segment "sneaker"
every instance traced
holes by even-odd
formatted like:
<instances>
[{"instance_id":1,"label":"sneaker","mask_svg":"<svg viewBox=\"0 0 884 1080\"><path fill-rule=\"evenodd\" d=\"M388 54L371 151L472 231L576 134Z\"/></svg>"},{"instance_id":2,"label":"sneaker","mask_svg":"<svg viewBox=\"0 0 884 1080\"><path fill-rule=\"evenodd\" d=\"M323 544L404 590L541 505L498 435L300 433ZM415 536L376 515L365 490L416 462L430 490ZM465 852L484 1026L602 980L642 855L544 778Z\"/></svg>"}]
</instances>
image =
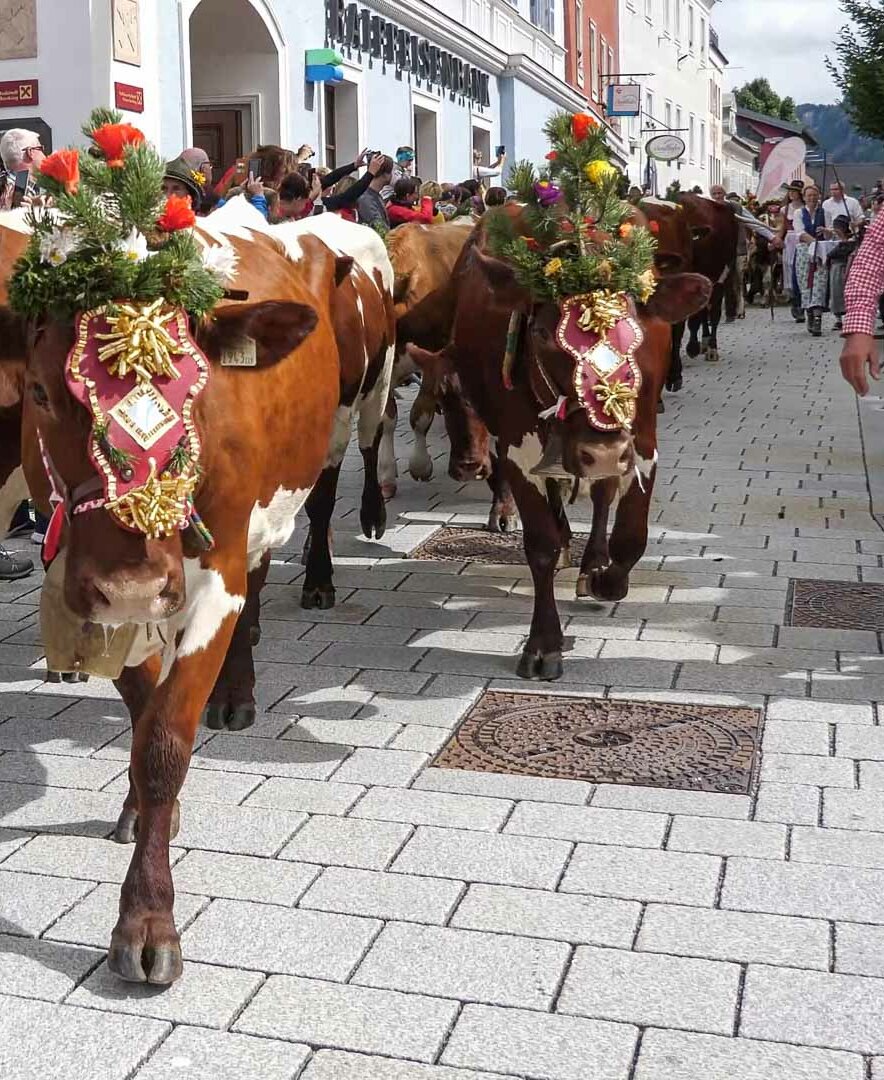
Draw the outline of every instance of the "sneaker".
<instances>
[{"instance_id":1,"label":"sneaker","mask_svg":"<svg viewBox=\"0 0 884 1080\"><path fill-rule=\"evenodd\" d=\"M0 580L11 581L26 577L32 573L35 567L31 560L14 555L0 545Z\"/></svg>"}]
</instances>

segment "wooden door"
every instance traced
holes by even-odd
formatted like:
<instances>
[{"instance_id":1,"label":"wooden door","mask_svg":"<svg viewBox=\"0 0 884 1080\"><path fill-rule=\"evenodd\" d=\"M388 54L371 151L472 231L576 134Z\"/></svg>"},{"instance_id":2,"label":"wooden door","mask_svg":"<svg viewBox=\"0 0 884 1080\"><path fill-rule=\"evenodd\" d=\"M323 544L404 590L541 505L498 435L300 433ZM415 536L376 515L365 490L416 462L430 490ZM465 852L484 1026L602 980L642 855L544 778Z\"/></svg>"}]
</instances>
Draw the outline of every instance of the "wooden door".
<instances>
[{"instance_id":1,"label":"wooden door","mask_svg":"<svg viewBox=\"0 0 884 1080\"><path fill-rule=\"evenodd\" d=\"M204 150L212 163L214 176L218 178L245 152L242 133L242 110L237 108L195 108L193 114L193 141L195 146Z\"/></svg>"}]
</instances>

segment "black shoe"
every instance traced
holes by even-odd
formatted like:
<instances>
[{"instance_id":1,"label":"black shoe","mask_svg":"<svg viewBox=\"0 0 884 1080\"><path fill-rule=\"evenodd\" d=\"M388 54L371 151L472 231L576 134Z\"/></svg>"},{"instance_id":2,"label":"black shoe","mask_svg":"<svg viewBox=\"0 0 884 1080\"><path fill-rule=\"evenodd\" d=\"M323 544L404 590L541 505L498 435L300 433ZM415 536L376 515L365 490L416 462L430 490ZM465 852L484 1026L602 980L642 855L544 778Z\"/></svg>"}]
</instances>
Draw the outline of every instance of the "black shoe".
<instances>
[{"instance_id":1,"label":"black shoe","mask_svg":"<svg viewBox=\"0 0 884 1080\"><path fill-rule=\"evenodd\" d=\"M796 305L791 305L791 313L796 322L804 322L805 318L804 311L801 307Z\"/></svg>"},{"instance_id":2,"label":"black shoe","mask_svg":"<svg viewBox=\"0 0 884 1080\"><path fill-rule=\"evenodd\" d=\"M808 329L811 335L815 337L821 337L822 331L822 310L819 308L813 308L808 310Z\"/></svg>"},{"instance_id":3,"label":"black shoe","mask_svg":"<svg viewBox=\"0 0 884 1080\"><path fill-rule=\"evenodd\" d=\"M0 545L0 580L11 581L26 577L32 573L34 569L32 560L15 556Z\"/></svg>"},{"instance_id":4,"label":"black shoe","mask_svg":"<svg viewBox=\"0 0 884 1080\"><path fill-rule=\"evenodd\" d=\"M843 322L841 318L836 318L833 325L833 330L839 332L843 331Z\"/></svg>"}]
</instances>

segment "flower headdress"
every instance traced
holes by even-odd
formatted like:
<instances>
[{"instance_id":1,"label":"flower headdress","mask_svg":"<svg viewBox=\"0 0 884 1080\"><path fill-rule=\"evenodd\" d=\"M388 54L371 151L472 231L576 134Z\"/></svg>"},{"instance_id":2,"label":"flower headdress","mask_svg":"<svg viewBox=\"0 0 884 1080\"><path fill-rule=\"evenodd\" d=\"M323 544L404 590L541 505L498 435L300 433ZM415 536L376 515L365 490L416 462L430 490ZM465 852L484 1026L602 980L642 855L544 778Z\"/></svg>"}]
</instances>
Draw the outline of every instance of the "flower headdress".
<instances>
[{"instance_id":1,"label":"flower headdress","mask_svg":"<svg viewBox=\"0 0 884 1080\"><path fill-rule=\"evenodd\" d=\"M609 161L610 154L604 131L589 114L560 112L552 116L543 129L552 147L540 172L527 160L515 164L509 183L523 205L522 225L527 235L517 235L512 218L505 212L493 210L485 218L490 251L512 265L518 281L537 299L560 303L570 296L600 291L615 295L627 293L644 302L654 290L653 260L656 243L649 229L632 225L633 208L619 196L621 174Z\"/></svg>"}]
</instances>

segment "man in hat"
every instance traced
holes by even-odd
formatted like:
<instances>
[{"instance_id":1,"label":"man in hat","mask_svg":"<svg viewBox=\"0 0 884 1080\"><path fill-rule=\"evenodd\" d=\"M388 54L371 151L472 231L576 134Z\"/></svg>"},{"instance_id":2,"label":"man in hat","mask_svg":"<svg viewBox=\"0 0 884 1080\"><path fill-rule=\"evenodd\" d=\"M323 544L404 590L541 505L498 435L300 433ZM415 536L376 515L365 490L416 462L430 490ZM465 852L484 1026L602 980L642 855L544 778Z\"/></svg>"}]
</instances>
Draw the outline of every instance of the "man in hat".
<instances>
[{"instance_id":1,"label":"man in hat","mask_svg":"<svg viewBox=\"0 0 884 1080\"><path fill-rule=\"evenodd\" d=\"M163 181L163 192L167 197L172 195L189 198L195 212L199 211L203 198L202 173L192 167L182 154L178 158L166 163Z\"/></svg>"},{"instance_id":2,"label":"man in hat","mask_svg":"<svg viewBox=\"0 0 884 1080\"><path fill-rule=\"evenodd\" d=\"M214 203L212 192L213 167L206 151L198 147L191 147L182 151L181 158L191 169L195 179L199 182L202 191L201 208L200 212L207 214Z\"/></svg>"}]
</instances>

